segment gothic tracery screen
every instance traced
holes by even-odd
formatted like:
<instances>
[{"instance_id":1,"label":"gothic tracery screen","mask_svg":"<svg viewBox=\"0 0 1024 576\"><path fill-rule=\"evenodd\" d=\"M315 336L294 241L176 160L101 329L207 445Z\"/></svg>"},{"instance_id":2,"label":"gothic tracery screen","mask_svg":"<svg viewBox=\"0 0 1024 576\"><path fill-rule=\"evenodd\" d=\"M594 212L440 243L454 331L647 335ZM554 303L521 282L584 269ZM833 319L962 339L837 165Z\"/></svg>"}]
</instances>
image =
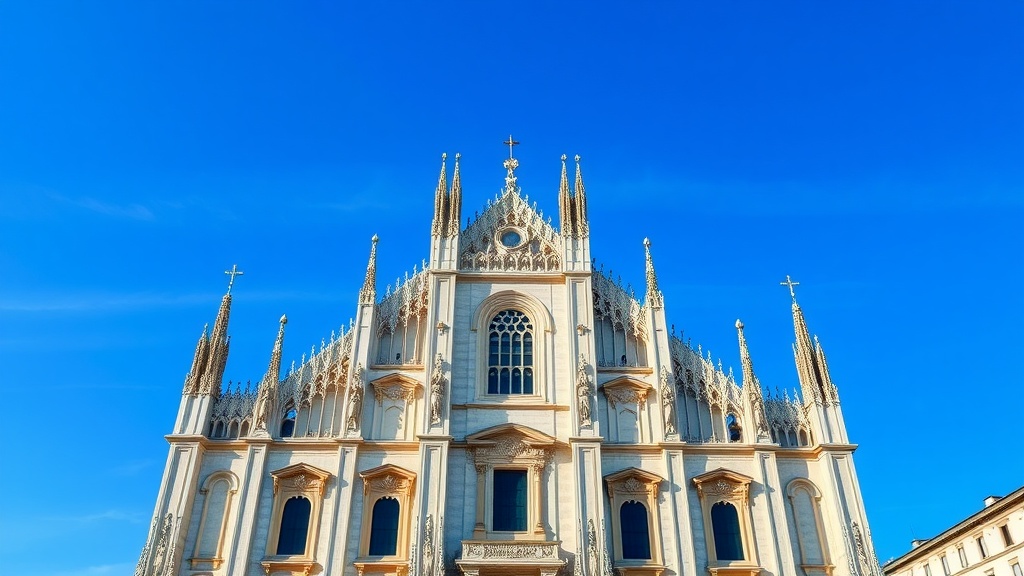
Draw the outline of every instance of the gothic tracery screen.
<instances>
[{"instance_id":1,"label":"gothic tracery screen","mask_svg":"<svg viewBox=\"0 0 1024 576\"><path fill-rule=\"evenodd\" d=\"M492 320L489 327L488 384L488 394L534 394L533 371L533 325L529 318L521 312L509 309L499 312Z\"/></svg>"}]
</instances>

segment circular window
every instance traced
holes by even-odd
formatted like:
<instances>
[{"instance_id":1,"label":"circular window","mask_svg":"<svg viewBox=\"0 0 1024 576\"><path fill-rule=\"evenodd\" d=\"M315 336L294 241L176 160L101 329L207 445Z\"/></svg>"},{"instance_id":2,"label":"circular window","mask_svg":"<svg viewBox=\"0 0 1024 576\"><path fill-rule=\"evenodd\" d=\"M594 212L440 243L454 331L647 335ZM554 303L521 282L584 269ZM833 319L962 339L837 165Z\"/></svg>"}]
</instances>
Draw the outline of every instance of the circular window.
<instances>
[{"instance_id":1,"label":"circular window","mask_svg":"<svg viewBox=\"0 0 1024 576\"><path fill-rule=\"evenodd\" d=\"M520 233L514 230L509 230L502 233L500 237L500 241L505 247L514 248L520 245L522 241Z\"/></svg>"}]
</instances>

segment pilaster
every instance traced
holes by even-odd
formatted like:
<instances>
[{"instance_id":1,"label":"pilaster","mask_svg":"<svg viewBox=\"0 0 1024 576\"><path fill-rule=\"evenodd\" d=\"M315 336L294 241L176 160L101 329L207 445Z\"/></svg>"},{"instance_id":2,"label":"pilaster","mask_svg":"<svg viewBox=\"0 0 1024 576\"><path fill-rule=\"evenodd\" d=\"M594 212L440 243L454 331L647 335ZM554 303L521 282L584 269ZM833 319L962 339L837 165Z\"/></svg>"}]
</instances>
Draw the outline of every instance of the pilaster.
<instances>
[{"instance_id":1,"label":"pilaster","mask_svg":"<svg viewBox=\"0 0 1024 576\"><path fill-rule=\"evenodd\" d=\"M603 474L601 454L601 438L578 438L570 438L574 479L574 484L577 488L576 493L575 506L578 523L575 527L577 544L575 551L575 561L579 570L574 570L574 574L585 576L605 576L605 566L610 566L611 552L608 548L609 537L606 533L607 528L605 523L606 509L603 487Z\"/></svg>"},{"instance_id":2,"label":"pilaster","mask_svg":"<svg viewBox=\"0 0 1024 576\"><path fill-rule=\"evenodd\" d=\"M759 555L761 566L777 576L799 576L800 572L795 570L796 560L793 556L793 551L785 508L784 491L778 472L777 460L773 451L755 450L757 480L762 488L759 494L752 495L753 510L763 510L763 516L755 519L755 530L758 534L757 545L765 545Z\"/></svg>"},{"instance_id":3,"label":"pilaster","mask_svg":"<svg viewBox=\"0 0 1024 576\"><path fill-rule=\"evenodd\" d=\"M695 561L696 555L693 531L690 519L690 509L688 484L684 471L684 455L681 449L665 450L667 478L670 489L667 494L670 525L678 528L670 531L672 538L665 543L665 565L678 576L694 576L698 574Z\"/></svg>"},{"instance_id":4,"label":"pilaster","mask_svg":"<svg viewBox=\"0 0 1024 576\"><path fill-rule=\"evenodd\" d=\"M334 497L327 500L332 509L324 510L325 518L329 518L328 533L328 542L324 556L325 574L341 574L353 572L346 570L359 555L358 538L353 549L346 548L350 541L349 532L353 527L354 520L352 513L357 472L357 460L360 442L361 441L345 441L338 447L338 466L336 472L336 484L332 492Z\"/></svg>"},{"instance_id":5,"label":"pilaster","mask_svg":"<svg viewBox=\"0 0 1024 576\"><path fill-rule=\"evenodd\" d=\"M254 542L254 536L259 519L260 496L263 480L266 475L266 466L267 452L272 441L268 438L250 439L245 458L246 462L245 473L241 483L240 504L236 510L235 533L231 541L236 543L232 552L225 560L224 574L247 574L250 568L249 563L250 558L258 558L263 556L265 549L259 549L261 542ZM253 546L258 547L254 553ZM265 540L261 545L266 546Z\"/></svg>"}]
</instances>

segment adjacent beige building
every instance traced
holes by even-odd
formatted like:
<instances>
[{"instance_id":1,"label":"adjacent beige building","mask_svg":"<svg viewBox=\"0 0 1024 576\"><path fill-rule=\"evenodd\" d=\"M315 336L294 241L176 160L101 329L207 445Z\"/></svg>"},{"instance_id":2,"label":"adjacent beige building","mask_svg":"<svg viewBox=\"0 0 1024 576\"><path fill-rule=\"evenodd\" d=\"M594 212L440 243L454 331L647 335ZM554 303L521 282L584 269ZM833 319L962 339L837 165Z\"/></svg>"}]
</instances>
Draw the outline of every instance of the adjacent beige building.
<instances>
[{"instance_id":1,"label":"adjacent beige building","mask_svg":"<svg viewBox=\"0 0 1024 576\"><path fill-rule=\"evenodd\" d=\"M516 180L518 160L508 156L504 191L477 216L463 221L459 156L450 182L442 159L425 265L382 291L376 284L376 235L351 324L289 370L281 371L286 319L282 317L265 375L254 390L223 389L232 294L225 294L211 332L202 333L185 383L151 527L136 576L258 575L529 576L880 576L839 399L822 347L811 335L788 278L795 337L793 346L801 397L765 393L755 374L742 323L736 323L743 386L700 348L674 335L656 273L651 242L635 243L647 266L642 299L592 263L586 195L578 156L572 186L562 157L556 226L526 200Z\"/></svg>"},{"instance_id":2,"label":"adjacent beige building","mask_svg":"<svg viewBox=\"0 0 1024 576\"><path fill-rule=\"evenodd\" d=\"M1024 576L1021 569L1024 564L1024 486L1003 498L991 496L984 500L984 508L931 539L914 541L912 549L904 555L888 562L883 568L887 576Z\"/></svg>"}]
</instances>

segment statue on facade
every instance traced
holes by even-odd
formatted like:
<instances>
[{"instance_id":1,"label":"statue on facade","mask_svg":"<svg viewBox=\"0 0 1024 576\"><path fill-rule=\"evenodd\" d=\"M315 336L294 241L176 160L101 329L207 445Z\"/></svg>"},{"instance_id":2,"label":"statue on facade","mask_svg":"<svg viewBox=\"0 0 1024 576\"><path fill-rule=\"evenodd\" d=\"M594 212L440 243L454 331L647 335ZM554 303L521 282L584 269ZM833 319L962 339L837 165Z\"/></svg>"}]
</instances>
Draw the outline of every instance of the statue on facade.
<instances>
[{"instance_id":1,"label":"statue on facade","mask_svg":"<svg viewBox=\"0 0 1024 576\"><path fill-rule=\"evenodd\" d=\"M268 421L270 417L272 408L272 400L271 387L265 383L259 387L258 395L254 405L253 414L253 431L261 430L265 432L268 428Z\"/></svg>"},{"instance_id":2,"label":"statue on facade","mask_svg":"<svg viewBox=\"0 0 1024 576\"><path fill-rule=\"evenodd\" d=\"M674 388L669 381L669 372L663 367L661 375L661 399L665 424L665 431L666 435L671 435L676 434L676 401Z\"/></svg>"},{"instance_id":3,"label":"statue on facade","mask_svg":"<svg viewBox=\"0 0 1024 576\"><path fill-rule=\"evenodd\" d=\"M349 413L347 421L347 429L350 431L356 431L359 427L359 422L361 415L363 395L363 387L362 380L363 370L361 365L358 366L353 378L353 382L349 392Z\"/></svg>"},{"instance_id":4,"label":"statue on facade","mask_svg":"<svg viewBox=\"0 0 1024 576\"><path fill-rule=\"evenodd\" d=\"M591 403L592 387L589 375L586 370L586 359L580 354L576 390L578 402L578 414L580 426L588 426L592 425Z\"/></svg>"},{"instance_id":5,"label":"statue on facade","mask_svg":"<svg viewBox=\"0 0 1024 576\"><path fill-rule=\"evenodd\" d=\"M439 352L435 360L430 387L430 420L432 425L440 424L442 415L442 404L445 392L445 380L443 372L443 362L441 354Z\"/></svg>"}]
</instances>

